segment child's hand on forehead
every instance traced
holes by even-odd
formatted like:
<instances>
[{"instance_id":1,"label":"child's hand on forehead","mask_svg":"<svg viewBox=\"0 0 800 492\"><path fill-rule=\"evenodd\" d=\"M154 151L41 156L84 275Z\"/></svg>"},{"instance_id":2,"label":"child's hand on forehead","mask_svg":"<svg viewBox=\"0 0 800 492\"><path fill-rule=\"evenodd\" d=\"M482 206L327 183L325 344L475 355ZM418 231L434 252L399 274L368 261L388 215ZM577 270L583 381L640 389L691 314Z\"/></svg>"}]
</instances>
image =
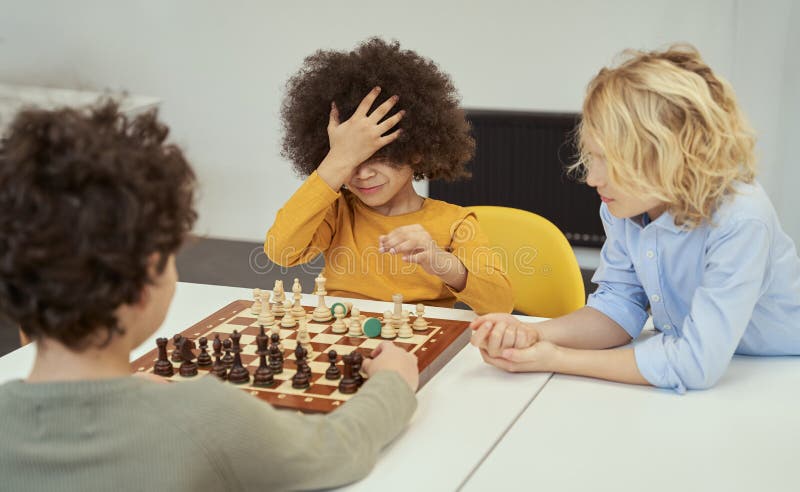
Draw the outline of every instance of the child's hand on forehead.
<instances>
[{"instance_id":1,"label":"child's hand on forehead","mask_svg":"<svg viewBox=\"0 0 800 492\"><path fill-rule=\"evenodd\" d=\"M376 87L365 96L352 116L344 122L340 122L338 107L332 101L327 131L329 137L330 151L317 170L318 175L334 189L338 189L344 184L355 169L379 150L397 139L401 133L400 129L387 133L397 126L406 111L400 111L388 118L384 118L396 104L399 98L395 95L386 100L371 112L369 112L380 93L380 88Z\"/></svg>"}]
</instances>

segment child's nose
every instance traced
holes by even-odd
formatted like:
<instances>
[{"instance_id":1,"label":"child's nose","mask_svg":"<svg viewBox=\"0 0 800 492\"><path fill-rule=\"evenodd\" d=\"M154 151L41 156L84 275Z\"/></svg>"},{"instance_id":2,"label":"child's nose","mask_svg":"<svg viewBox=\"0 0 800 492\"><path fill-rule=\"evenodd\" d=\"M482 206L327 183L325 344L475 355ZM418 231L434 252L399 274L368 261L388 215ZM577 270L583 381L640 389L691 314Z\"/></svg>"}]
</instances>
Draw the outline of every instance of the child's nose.
<instances>
[{"instance_id":1,"label":"child's nose","mask_svg":"<svg viewBox=\"0 0 800 492\"><path fill-rule=\"evenodd\" d=\"M363 163L357 167L355 171L355 176L359 179L366 179L372 177L375 173L371 166L367 163Z\"/></svg>"}]
</instances>

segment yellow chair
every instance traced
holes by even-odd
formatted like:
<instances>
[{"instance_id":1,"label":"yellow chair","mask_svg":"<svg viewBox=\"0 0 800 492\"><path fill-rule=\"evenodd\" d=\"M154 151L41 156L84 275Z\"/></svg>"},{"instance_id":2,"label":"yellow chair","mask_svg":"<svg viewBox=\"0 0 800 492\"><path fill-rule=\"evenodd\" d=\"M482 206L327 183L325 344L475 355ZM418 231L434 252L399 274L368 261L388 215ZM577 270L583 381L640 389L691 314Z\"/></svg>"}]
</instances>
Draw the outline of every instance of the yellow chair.
<instances>
[{"instance_id":1,"label":"yellow chair","mask_svg":"<svg viewBox=\"0 0 800 492\"><path fill-rule=\"evenodd\" d=\"M571 312L585 305L586 300L583 279L574 253L566 238L554 224L539 215L519 209L495 206L473 206L467 208L475 213L481 228L488 238L493 251L498 252L507 271L513 291L514 309L528 315L544 317L557 317Z\"/></svg>"}]
</instances>

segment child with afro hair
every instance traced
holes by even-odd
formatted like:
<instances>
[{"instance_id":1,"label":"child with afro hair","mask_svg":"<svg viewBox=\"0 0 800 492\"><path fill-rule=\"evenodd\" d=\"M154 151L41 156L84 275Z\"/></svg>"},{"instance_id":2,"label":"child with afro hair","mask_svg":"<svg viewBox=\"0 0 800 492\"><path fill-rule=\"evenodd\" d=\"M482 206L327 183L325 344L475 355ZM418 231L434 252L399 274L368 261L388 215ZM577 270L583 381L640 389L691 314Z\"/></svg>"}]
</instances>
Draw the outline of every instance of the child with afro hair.
<instances>
[{"instance_id":1,"label":"child with afro hair","mask_svg":"<svg viewBox=\"0 0 800 492\"><path fill-rule=\"evenodd\" d=\"M411 184L417 178L452 180L469 176L465 166L474 153L474 143L453 82L432 61L392 43L373 37L349 52L321 50L306 58L300 71L289 80L281 114L284 127L283 155L291 160L297 173L308 178L281 209L267 235L264 250L272 261L283 266L303 265L323 253L328 294L336 296L388 300L396 293L402 293L408 302L451 307L459 300L478 312L512 311L511 285L496 257L492 255L474 214L465 208L418 195Z\"/></svg>"}]
</instances>

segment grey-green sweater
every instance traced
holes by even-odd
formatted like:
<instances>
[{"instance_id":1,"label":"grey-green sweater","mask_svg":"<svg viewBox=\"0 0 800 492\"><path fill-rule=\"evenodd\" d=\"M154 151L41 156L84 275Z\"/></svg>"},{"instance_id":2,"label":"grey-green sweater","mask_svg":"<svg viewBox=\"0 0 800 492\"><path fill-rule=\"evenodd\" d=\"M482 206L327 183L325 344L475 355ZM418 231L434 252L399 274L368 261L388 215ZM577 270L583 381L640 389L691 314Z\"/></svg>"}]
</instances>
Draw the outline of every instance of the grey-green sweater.
<instances>
[{"instance_id":1,"label":"grey-green sweater","mask_svg":"<svg viewBox=\"0 0 800 492\"><path fill-rule=\"evenodd\" d=\"M31 384L16 380L0 386L0 490L116 491L217 491L306 489L336 486L360 479L370 471L381 448L398 435L411 418L417 402L408 385L393 371L375 374L349 402L329 415L305 415L290 411L280 411L238 389L210 377L179 384L159 384L133 377L106 380Z\"/></svg>"}]
</instances>

